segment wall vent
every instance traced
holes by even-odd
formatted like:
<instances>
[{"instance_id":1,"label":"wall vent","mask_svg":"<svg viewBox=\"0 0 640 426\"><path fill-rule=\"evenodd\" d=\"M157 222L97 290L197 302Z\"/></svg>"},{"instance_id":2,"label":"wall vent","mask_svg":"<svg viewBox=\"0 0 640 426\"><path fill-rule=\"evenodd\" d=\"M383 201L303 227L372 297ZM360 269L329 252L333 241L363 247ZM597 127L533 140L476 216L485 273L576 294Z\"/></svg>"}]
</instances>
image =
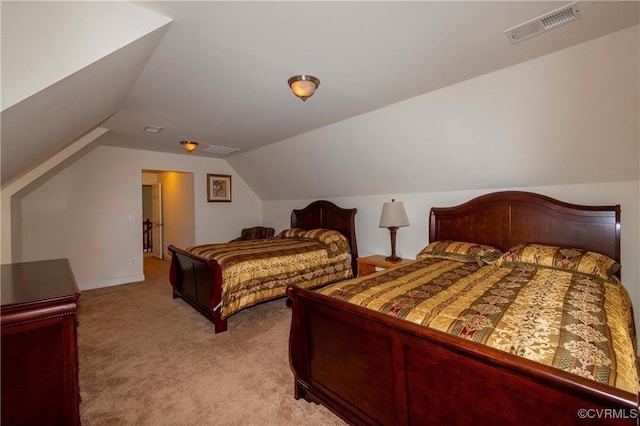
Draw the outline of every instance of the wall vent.
<instances>
[{"instance_id":1,"label":"wall vent","mask_svg":"<svg viewBox=\"0 0 640 426\"><path fill-rule=\"evenodd\" d=\"M571 22L581 18L581 13L580 8L577 2L573 3L516 26L504 31L507 36L513 45L523 41Z\"/></svg>"},{"instance_id":2,"label":"wall vent","mask_svg":"<svg viewBox=\"0 0 640 426\"><path fill-rule=\"evenodd\" d=\"M214 145L210 145L203 149L202 150L202 151L214 154L218 154L223 155L229 154L235 152L239 150L238 148L228 147L218 146Z\"/></svg>"}]
</instances>

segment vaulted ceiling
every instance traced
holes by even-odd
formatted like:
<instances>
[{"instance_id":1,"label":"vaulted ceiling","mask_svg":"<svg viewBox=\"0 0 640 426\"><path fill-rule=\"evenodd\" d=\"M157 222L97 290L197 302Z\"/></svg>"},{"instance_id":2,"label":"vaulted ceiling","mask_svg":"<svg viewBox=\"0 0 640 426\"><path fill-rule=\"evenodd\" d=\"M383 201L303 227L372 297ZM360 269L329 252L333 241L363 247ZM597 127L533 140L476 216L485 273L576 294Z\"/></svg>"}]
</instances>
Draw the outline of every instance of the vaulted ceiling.
<instances>
[{"instance_id":1,"label":"vaulted ceiling","mask_svg":"<svg viewBox=\"0 0 640 426\"><path fill-rule=\"evenodd\" d=\"M3 2L1 8L2 133L1 143L3 184L48 158L94 128L119 110L169 26L170 19L126 2Z\"/></svg>"},{"instance_id":2,"label":"vaulted ceiling","mask_svg":"<svg viewBox=\"0 0 640 426\"><path fill-rule=\"evenodd\" d=\"M198 140L201 149L209 145L237 148L238 152L224 157L242 169L241 157L252 150L378 109L638 24L638 2L580 2L582 19L517 45L512 45L503 31L568 3L562 2L205 2L176 1L110 2L2 2L2 185L98 125L110 130L98 140L102 144L181 154L179 140ZM316 94L304 104L288 90L287 78L300 73L314 74L322 81ZM158 135L143 132L146 124L164 127ZM200 149L189 155L215 156ZM283 197L272 193L266 198ZM254 186L261 196L258 181Z\"/></svg>"}]
</instances>

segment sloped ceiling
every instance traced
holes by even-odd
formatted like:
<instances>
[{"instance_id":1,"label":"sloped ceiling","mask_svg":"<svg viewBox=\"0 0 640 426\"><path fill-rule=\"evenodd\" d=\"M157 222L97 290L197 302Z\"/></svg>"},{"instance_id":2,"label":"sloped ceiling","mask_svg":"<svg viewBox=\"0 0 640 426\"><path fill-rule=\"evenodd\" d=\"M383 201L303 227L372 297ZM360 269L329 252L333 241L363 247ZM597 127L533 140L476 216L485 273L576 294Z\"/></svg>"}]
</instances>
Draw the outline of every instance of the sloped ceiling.
<instances>
[{"instance_id":1,"label":"sloped ceiling","mask_svg":"<svg viewBox=\"0 0 640 426\"><path fill-rule=\"evenodd\" d=\"M385 194L418 193L630 181L640 179L640 26L635 26L606 36L463 82L232 157L227 160L263 200L290 200Z\"/></svg>"},{"instance_id":2,"label":"sloped ceiling","mask_svg":"<svg viewBox=\"0 0 640 426\"><path fill-rule=\"evenodd\" d=\"M104 144L177 153L182 152L178 142L186 139L198 141L201 149L189 155L214 156L202 151L208 144L241 149L235 155L355 116L625 28L638 22L638 4L631 2L581 2L582 19L513 47L504 34L504 30L562 6L568 2L429 2L233 2L145 1L138 4L174 19L172 26L119 111L103 125L111 130L103 139ZM287 88L288 77L302 73L313 74L321 80L317 93L304 104ZM166 128L162 133L151 135L141 131L148 123Z\"/></svg>"},{"instance_id":3,"label":"sloped ceiling","mask_svg":"<svg viewBox=\"0 0 640 426\"><path fill-rule=\"evenodd\" d=\"M495 71L638 24L638 2L580 2L582 19L513 47L502 31L568 3L562 2L228 2L144 1L134 4L123 2L40 2L26 13L5 13L6 2L2 2L3 87L15 83L5 79L5 51L20 57L31 55L42 62L30 65L46 71L38 82L46 87L20 94L27 97L6 109L3 93L2 183L98 124L110 130L98 140L103 144L183 154L178 142L184 139L241 149L236 155L225 156L262 199L303 198L329 194L335 196L384 190L370 180L366 192L359 187L320 191L314 186L327 175L310 176L272 159L293 154L287 147L309 137L327 137L361 119L361 115ZM345 154L364 157L363 142L370 134L350 131L331 141L314 141L311 150L300 151L298 161L313 162L313 154L326 159ZM19 22L6 28L37 28L45 22L56 31L69 30L66 43L44 32L35 52L18 37L5 38L5 21L10 23ZM286 83L289 76L301 73L312 73L322 80L316 95L304 103L292 95ZM64 72L53 72L52 50L99 52L98 57ZM125 27L140 32L120 47L98 48ZM83 12L75 20L53 19L74 5L82 4ZM380 151L397 143L397 133L368 149ZM83 8L109 7L108 20ZM148 123L166 128L160 134L149 134L142 131ZM151 24L134 24L144 15L140 9L152 14ZM189 156L213 156L200 149ZM405 173L402 163L393 164L393 170ZM432 190L445 189L430 180ZM34 14L52 17L34 21ZM345 174L352 184L359 178ZM20 72L7 75L19 80ZM357 166L367 168L367 161ZM345 168L339 160L335 166Z\"/></svg>"},{"instance_id":4,"label":"sloped ceiling","mask_svg":"<svg viewBox=\"0 0 640 426\"><path fill-rule=\"evenodd\" d=\"M2 146L2 185L38 164L95 127L117 111L168 28L170 19L129 3L112 2L2 2Z\"/></svg>"}]
</instances>

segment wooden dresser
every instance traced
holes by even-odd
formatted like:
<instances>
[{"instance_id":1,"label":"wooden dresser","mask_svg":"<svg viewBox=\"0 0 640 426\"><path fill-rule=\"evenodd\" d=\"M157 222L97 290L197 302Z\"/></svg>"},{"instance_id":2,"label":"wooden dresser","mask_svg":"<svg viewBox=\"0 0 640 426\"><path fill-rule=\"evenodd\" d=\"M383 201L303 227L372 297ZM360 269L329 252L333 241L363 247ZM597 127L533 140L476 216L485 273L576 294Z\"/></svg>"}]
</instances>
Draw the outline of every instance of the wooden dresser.
<instances>
[{"instance_id":1,"label":"wooden dresser","mask_svg":"<svg viewBox=\"0 0 640 426\"><path fill-rule=\"evenodd\" d=\"M1 422L2 426L21 425L76 425L80 423L79 410L78 359L77 336L77 301L80 295L68 259L52 260L1 265Z\"/></svg>"}]
</instances>

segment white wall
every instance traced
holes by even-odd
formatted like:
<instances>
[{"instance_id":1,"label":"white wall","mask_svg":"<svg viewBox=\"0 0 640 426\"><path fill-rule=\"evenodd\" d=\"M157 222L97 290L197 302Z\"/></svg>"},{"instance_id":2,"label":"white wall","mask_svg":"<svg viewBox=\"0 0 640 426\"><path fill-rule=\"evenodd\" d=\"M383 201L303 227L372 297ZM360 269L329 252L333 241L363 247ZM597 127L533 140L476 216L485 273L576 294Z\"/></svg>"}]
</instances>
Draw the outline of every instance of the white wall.
<instances>
[{"instance_id":1,"label":"white wall","mask_svg":"<svg viewBox=\"0 0 640 426\"><path fill-rule=\"evenodd\" d=\"M397 252L399 256L412 259L428 242L428 220L430 207L445 207L457 205L480 195L498 190L524 190L549 196L569 203L591 205L621 205L621 248L622 280L629 292L635 308L636 324L640 324L640 240L638 236L640 232L640 181L625 181L621 182L572 185L559 185L535 187L506 187L497 189L442 192L401 193L378 195L328 198L343 208L357 207L356 224L359 255L364 256L375 254L390 255L390 238L388 229L378 227L383 203L393 198L404 203L410 223L409 227L399 228L397 236ZM289 227L289 215L292 209L305 207L311 200L267 201L263 202L264 218L264 225L274 227L276 232Z\"/></svg>"},{"instance_id":2,"label":"white wall","mask_svg":"<svg viewBox=\"0 0 640 426\"><path fill-rule=\"evenodd\" d=\"M243 227L261 224L261 202L225 160L136 150L104 146L100 146L24 197L22 201L22 262L58 258L69 258L80 290L143 280L141 224L142 204L141 198L142 170L170 170L194 173L195 243L228 241L238 235ZM206 203L206 173L231 174L233 181L233 201L229 203ZM132 266L129 262L130 258L136 259Z\"/></svg>"},{"instance_id":3,"label":"white wall","mask_svg":"<svg viewBox=\"0 0 640 426\"><path fill-rule=\"evenodd\" d=\"M57 173L57 170L64 168L94 148L94 141L109 130L108 129L97 127L65 147L54 155L22 175L18 178L3 186L0 190L0 237L1 241L0 250L0 257L2 264L21 261L21 198L38 185L42 181ZM4 144L2 150L3 158L7 155Z\"/></svg>"}]
</instances>

